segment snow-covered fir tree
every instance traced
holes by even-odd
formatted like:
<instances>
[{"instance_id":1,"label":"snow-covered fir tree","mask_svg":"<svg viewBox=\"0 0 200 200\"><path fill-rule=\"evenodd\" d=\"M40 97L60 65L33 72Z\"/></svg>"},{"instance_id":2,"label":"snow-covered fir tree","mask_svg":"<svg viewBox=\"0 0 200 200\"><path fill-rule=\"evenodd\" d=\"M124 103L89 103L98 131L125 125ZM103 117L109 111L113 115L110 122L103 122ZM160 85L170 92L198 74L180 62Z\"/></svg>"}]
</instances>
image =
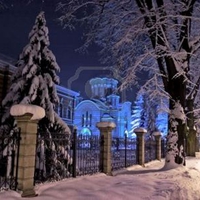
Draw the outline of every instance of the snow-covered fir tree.
<instances>
[{"instance_id":1,"label":"snow-covered fir tree","mask_svg":"<svg viewBox=\"0 0 200 200\"><path fill-rule=\"evenodd\" d=\"M168 105L168 99L166 98L161 100L161 96L157 98L153 99L149 99L148 95L146 94L141 95L139 92L134 103L133 109L132 112L132 123L131 121L132 127L132 133L135 128L142 127L146 129L147 129L147 133L145 136L148 138L152 135L154 131L160 131L163 135L167 135L168 125L168 111L167 113L166 108ZM164 103L161 102L165 101L164 102Z\"/></svg>"},{"instance_id":2,"label":"snow-covered fir tree","mask_svg":"<svg viewBox=\"0 0 200 200\"><path fill-rule=\"evenodd\" d=\"M142 111L143 99L141 95L138 95L136 98L136 99L133 105L131 119L131 132L134 133L134 129L139 128L137 127L141 127L141 117Z\"/></svg>"},{"instance_id":3,"label":"snow-covered fir tree","mask_svg":"<svg viewBox=\"0 0 200 200\"><path fill-rule=\"evenodd\" d=\"M39 143L44 140L45 144L41 145L37 144L40 146L47 149L51 152L46 159L46 162L50 162L54 162L58 163L58 156L56 161L53 157L51 161L50 161L51 157L50 155L55 151L55 146L59 149L61 148L60 144L54 141L55 135L59 134L63 134L65 139L65 145L67 145L67 141L69 142L70 131L67 125L57 114L54 110L55 106L59 101L56 89L55 84L59 84L59 78L56 73L60 71L60 69L52 52L49 48L50 42L49 43L48 29L46 23L44 12L40 12L36 18L35 23L32 29L29 34L29 42L23 49L16 64L16 71L13 75L11 81L11 86L8 93L2 102L2 105L4 109L4 113L2 117L2 124L1 128L8 131L8 133L13 129L14 125L14 118L10 114L10 109L12 105L19 104L31 104L41 106L45 111L45 117L39 121L38 128L38 137L40 141ZM45 153L44 148L41 152Z\"/></svg>"},{"instance_id":4,"label":"snow-covered fir tree","mask_svg":"<svg viewBox=\"0 0 200 200\"><path fill-rule=\"evenodd\" d=\"M51 50L48 48L50 44L48 34L48 29L46 25L46 21L44 16L44 12L41 12L37 17L34 25L29 35L29 42L24 48L22 52L19 56L18 61L16 65L17 68L11 79L12 83L8 93L4 99L2 103L5 113L2 118L2 124L13 126L13 118L10 114L10 109L12 105L17 104L31 104L40 106L45 109L46 114L45 118L39 123L39 129L42 131L51 130L59 132L64 132L69 133L69 129L67 125L61 120L54 110L55 105L59 102L59 100L55 86L55 84L59 84L59 77L55 74L60 71L60 69L56 61L56 59Z\"/></svg>"}]
</instances>

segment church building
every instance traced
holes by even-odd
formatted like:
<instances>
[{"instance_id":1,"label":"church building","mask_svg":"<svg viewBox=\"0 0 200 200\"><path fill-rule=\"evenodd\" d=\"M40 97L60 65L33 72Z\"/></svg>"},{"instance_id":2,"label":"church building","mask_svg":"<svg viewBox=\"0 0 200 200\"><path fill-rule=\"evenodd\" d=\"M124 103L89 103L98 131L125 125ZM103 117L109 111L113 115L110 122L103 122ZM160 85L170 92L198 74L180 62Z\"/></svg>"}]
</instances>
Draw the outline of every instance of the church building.
<instances>
[{"instance_id":1,"label":"church building","mask_svg":"<svg viewBox=\"0 0 200 200\"><path fill-rule=\"evenodd\" d=\"M75 108L74 117L74 124L77 128L78 135L99 135L100 133L96 125L99 121L110 121L116 123L116 128L113 130L112 135L114 137L124 137L124 134L127 134L127 136L131 136L131 106L131 102L120 102L120 96L116 93L118 81L112 78L97 78L90 79L91 94L92 94L90 99L84 100L77 104Z\"/></svg>"}]
</instances>

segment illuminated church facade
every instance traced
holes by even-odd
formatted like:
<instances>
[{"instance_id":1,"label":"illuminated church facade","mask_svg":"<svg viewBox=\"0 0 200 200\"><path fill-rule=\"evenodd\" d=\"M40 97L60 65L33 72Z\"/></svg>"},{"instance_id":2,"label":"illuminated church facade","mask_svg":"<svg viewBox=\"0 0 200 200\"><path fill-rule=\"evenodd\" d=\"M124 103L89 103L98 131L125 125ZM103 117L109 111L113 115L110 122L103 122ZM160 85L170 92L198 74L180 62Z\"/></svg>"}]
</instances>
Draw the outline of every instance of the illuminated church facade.
<instances>
[{"instance_id":1,"label":"illuminated church facade","mask_svg":"<svg viewBox=\"0 0 200 200\"><path fill-rule=\"evenodd\" d=\"M57 93L60 100L59 104L55 106L55 110L58 114L69 127L73 132L73 127L76 126L78 134L82 134L97 135L100 133L96 125L99 121L111 121L115 123L116 127L113 131L113 137L123 137L125 133L130 137L131 125L131 102L120 102L120 96L115 93L118 85L118 81L112 78L94 78L90 80L91 94L91 98L86 100L82 100L79 93L62 86L56 85ZM15 72L16 68L14 64L15 60L0 54L0 104L2 100L5 96L7 92L10 85L10 79L11 75ZM2 110L0 105L0 117Z\"/></svg>"},{"instance_id":2,"label":"illuminated church facade","mask_svg":"<svg viewBox=\"0 0 200 200\"><path fill-rule=\"evenodd\" d=\"M120 102L120 96L116 94L117 87L118 81L112 78L94 78L90 80L91 94L91 98L89 99L80 101L75 107L74 114L74 124L77 128L77 133L84 135L99 135L100 133L96 125L99 121L110 121L116 123L116 128L113 130L112 135L114 137L124 137L124 134L127 134L127 136L131 136L130 130L131 132L131 102Z\"/></svg>"}]
</instances>

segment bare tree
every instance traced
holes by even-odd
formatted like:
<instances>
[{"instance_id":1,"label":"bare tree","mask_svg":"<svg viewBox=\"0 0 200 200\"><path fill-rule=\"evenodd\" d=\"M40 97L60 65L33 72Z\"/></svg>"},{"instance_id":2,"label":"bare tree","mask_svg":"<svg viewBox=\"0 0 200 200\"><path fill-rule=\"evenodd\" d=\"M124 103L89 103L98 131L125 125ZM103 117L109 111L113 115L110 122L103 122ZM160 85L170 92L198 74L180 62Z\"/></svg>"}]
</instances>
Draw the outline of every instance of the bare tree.
<instances>
[{"instance_id":1,"label":"bare tree","mask_svg":"<svg viewBox=\"0 0 200 200\"><path fill-rule=\"evenodd\" d=\"M170 99L169 104L169 128L167 144L166 165L173 164L185 164L185 148L184 143L187 131L187 118L185 113L189 110L191 114L194 109L193 105L198 92L200 79L200 68L197 61L199 57L198 53L200 41L199 31L200 27L199 4L198 0L124 0L73 0L58 4L58 9L62 10L63 14L60 19L64 26L73 29L77 23L81 23L85 25L86 32L85 37L86 41L82 48L83 49L93 42L101 46L102 61L118 69L125 80L120 88L122 89L130 84L136 83L141 74L147 72L161 76L165 92L169 95ZM189 105L188 102L194 102Z\"/></svg>"}]
</instances>

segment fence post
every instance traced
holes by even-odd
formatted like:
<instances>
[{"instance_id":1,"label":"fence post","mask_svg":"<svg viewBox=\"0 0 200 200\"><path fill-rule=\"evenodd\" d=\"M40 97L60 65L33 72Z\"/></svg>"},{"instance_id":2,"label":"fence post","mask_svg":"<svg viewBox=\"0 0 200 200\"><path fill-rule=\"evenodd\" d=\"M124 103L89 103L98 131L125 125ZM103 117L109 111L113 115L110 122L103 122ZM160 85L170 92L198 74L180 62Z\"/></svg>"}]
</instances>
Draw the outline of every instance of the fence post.
<instances>
[{"instance_id":1,"label":"fence post","mask_svg":"<svg viewBox=\"0 0 200 200\"><path fill-rule=\"evenodd\" d=\"M145 146L144 135L147 131L146 129L142 128L138 128L134 129L134 132L137 136L137 145L138 161L139 165L144 166L145 160Z\"/></svg>"},{"instance_id":2,"label":"fence post","mask_svg":"<svg viewBox=\"0 0 200 200\"><path fill-rule=\"evenodd\" d=\"M103 169L102 168L103 173L108 174L106 175L111 175L111 134L112 130L116 127L115 123L111 122L98 122L96 126L100 131L100 137L104 139L104 141L100 147L100 160L101 158L100 163L102 163Z\"/></svg>"},{"instance_id":3,"label":"fence post","mask_svg":"<svg viewBox=\"0 0 200 200\"><path fill-rule=\"evenodd\" d=\"M161 161L161 133L159 132L154 132L153 135L155 137L156 143L156 159Z\"/></svg>"},{"instance_id":4,"label":"fence post","mask_svg":"<svg viewBox=\"0 0 200 200\"><path fill-rule=\"evenodd\" d=\"M19 149L18 170L18 183L17 188L22 191L21 197L28 197L37 196L34 189L34 181L35 161L36 147L37 131L38 123L39 119L43 118L45 114L45 113L44 109L38 106L28 105L15 105L11 107L11 114L15 119L17 123L17 126L20 128L21 132L21 137Z\"/></svg>"},{"instance_id":5,"label":"fence post","mask_svg":"<svg viewBox=\"0 0 200 200\"><path fill-rule=\"evenodd\" d=\"M125 135L125 169L127 166L127 134L125 133L124 137Z\"/></svg>"},{"instance_id":6,"label":"fence post","mask_svg":"<svg viewBox=\"0 0 200 200\"><path fill-rule=\"evenodd\" d=\"M72 144L73 148L73 173L72 175L75 179L76 177L76 160L77 146L77 129L75 126L73 133L73 146Z\"/></svg>"}]
</instances>

